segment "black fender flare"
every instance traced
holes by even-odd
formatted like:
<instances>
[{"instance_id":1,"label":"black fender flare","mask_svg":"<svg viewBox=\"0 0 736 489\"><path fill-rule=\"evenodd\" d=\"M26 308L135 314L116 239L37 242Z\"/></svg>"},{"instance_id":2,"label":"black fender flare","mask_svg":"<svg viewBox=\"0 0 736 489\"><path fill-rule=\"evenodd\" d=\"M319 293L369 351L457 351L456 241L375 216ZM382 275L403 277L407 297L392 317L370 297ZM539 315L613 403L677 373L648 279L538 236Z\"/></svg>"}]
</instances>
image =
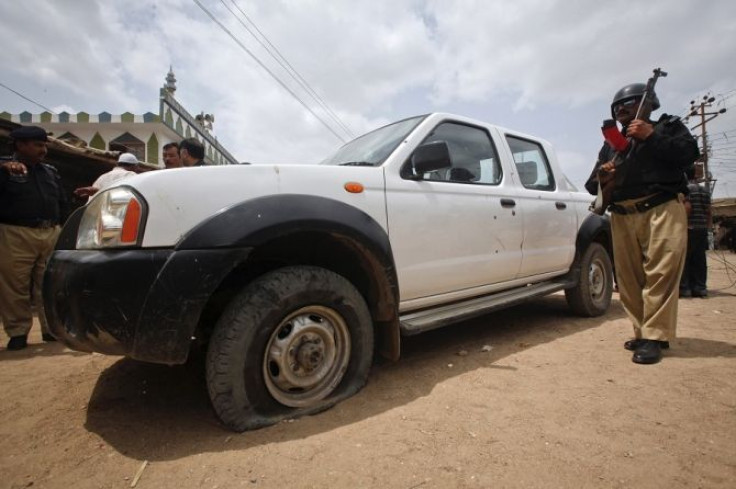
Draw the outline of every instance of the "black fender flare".
<instances>
[{"instance_id":1,"label":"black fender flare","mask_svg":"<svg viewBox=\"0 0 736 489\"><path fill-rule=\"evenodd\" d=\"M594 242L600 242L609 254L612 262L613 260L610 218L606 215L601 216L590 212L584 219L578 231L576 242L575 259L567 275L569 279L576 282L579 275L580 261L583 254L590 244Z\"/></svg>"},{"instance_id":2,"label":"black fender flare","mask_svg":"<svg viewBox=\"0 0 736 489\"><path fill-rule=\"evenodd\" d=\"M378 310L376 321L391 322L397 316L399 297L398 281L388 234L380 224L365 212L344 202L329 198L311 195L289 194L277 194L252 199L238 203L208 218L185 235L176 246L177 250L232 248L256 248L270 241L298 232L320 232L354 244L354 248L359 249L363 255L368 255L368 267L377 285L376 309L369 304L370 310Z\"/></svg>"},{"instance_id":3,"label":"black fender flare","mask_svg":"<svg viewBox=\"0 0 736 489\"><path fill-rule=\"evenodd\" d=\"M262 244L295 231L321 231L358 238L382 257L386 264L393 264L392 253L388 236L382 227L370 216L361 210L339 201L319 196L292 194L279 194L261 197L241 202L231 206L201 222L184 236L176 246L177 250L196 249L256 247Z\"/></svg>"}]
</instances>

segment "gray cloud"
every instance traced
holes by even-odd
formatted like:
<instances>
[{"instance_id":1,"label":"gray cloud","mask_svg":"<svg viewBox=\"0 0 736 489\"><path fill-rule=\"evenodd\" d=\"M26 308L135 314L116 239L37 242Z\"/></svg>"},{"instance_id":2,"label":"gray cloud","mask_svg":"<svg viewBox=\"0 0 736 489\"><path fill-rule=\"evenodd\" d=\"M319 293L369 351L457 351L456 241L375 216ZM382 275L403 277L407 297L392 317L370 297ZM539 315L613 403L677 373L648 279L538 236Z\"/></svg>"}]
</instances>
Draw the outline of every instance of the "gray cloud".
<instances>
[{"instance_id":1,"label":"gray cloud","mask_svg":"<svg viewBox=\"0 0 736 489\"><path fill-rule=\"evenodd\" d=\"M573 181L583 180L601 142L598 128L616 89L630 81L643 80L659 65L671 74L659 84L663 108L671 113L684 113L688 100L705 92L724 93L736 87L732 56L736 38L736 4L729 0L698 0L594 3L583 0L450 1L444 0L393 0L337 1L235 0L356 135L407 115L439 110L460 112L545 137L557 145ZM316 162L342 143L277 83L191 0L105 0L29 0L22 2L5 2L1 8L5 27L0 33L3 82L46 106L93 112L158 111L158 91L171 64L179 80L177 98L193 113L215 113L215 134L239 159L257 162ZM199 0L320 116L324 112L286 75L222 5L235 9L231 0ZM2 89L0 97L1 110L40 112L38 108ZM723 131L734 126L730 113L713 124Z\"/></svg>"}]
</instances>

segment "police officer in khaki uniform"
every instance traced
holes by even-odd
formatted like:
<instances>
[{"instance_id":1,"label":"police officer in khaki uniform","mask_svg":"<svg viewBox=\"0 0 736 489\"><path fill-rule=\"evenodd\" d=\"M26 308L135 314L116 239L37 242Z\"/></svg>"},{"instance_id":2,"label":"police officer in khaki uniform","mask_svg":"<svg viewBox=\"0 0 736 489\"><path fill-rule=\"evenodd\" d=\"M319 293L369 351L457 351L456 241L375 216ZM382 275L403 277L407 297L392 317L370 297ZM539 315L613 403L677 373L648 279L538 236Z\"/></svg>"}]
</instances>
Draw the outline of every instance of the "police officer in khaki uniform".
<instances>
[{"instance_id":1,"label":"police officer in khaki uniform","mask_svg":"<svg viewBox=\"0 0 736 489\"><path fill-rule=\"evenodd\" d=\"M53 250L59 232L66 201L59 176L55 168L42 162L47 153L47 134L41 127L27 126L13 130L10 134L14 150L13 156L0 159L0 313L5 331L10 338L7 348L11 350L19 350L27 347L27 337L32 325L32 297L38 313L44 341L56 341L49 331L43 311L42 292L42 280L47 260Z\"/></svg>"},{"instance_id":2,"label":"police officer in khaki uniform","mask_svg":"<svg viewBox=\"0 0 736 489\"><path fill-rule=\"evenodd\" d=\"M615 267L621 300L634 328L634 338L624 343L625 348L634 352L631 360L642 365L660 362L663 349L667 349L676 332L679 282L684 264L687 239L687 218L681 195L687 191L685 172L699 156L698 144L678 117L663 114L657 121L634 119L646 89L642 82L625 86L617 92L611 105L612 114L623 127L622 134L635 140L635 150L627 162L623 179L618 174L610 205ZM586 189L594 195L597 191L597 175L600 168L612 178L614 172L623 171L622 167L614 168L612 161L616 152L605 142L591 177L586 184ZM655 94L651 109L657 110L660 104Z\"/></svg>"}]
</instances>

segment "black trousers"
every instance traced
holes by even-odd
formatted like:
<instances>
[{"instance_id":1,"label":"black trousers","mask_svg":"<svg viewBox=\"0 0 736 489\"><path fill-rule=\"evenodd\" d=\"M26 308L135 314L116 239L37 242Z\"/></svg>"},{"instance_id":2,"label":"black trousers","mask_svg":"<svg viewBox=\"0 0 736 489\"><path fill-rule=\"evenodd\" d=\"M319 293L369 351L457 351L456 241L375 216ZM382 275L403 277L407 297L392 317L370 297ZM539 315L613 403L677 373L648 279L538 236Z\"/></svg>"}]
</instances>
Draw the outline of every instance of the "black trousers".
<instances>
[{"instance_id":1,"label":"black trousers","mask_svg":"<svg viewBox=\"0 0 736 489\"><path fill-rule=\"evenodd\" d=\"M707 288L706 284L707 278L706 252L708 248L708 235L706 229L688 229L688 242L685 266L680 283L680 290L690 291L696 294L706 292Z\"/></svg>"}]
</instances>

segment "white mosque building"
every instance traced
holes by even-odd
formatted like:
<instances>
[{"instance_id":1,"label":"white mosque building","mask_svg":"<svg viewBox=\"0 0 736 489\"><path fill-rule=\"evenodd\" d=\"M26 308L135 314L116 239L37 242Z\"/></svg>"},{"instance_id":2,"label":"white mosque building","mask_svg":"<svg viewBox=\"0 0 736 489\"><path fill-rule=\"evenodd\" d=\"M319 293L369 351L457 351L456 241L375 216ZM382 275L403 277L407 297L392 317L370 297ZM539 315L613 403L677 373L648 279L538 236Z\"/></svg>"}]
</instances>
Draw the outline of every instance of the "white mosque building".
<instances>
[{"instance_id":1,"label":"white mosque building","mask_svg":"<svg viewBox=\"0 0 736 489\"><path fill-rule=\"evenodd\" d=\"M52 133L54 137L76 145L87 146L102 150L118 150L123 146L136 155L140 161L144 161L154 166L163 167L161 156L163 146L171 142L178 142L185 138L196 137L205 147L205 164L212 165L237 164L238 162L217 140L212 134L213 115L201 113L194 118L175 98L176 78L171 68L160 91L159 106L159 113L133 114L129 112L117 115L104 112L97 114L82 112L74 114L63 112L56 114L50 112L10 114L6 112L0 112L0 117L16 123L37 125Z\"/></svg>"}]
</instances>

